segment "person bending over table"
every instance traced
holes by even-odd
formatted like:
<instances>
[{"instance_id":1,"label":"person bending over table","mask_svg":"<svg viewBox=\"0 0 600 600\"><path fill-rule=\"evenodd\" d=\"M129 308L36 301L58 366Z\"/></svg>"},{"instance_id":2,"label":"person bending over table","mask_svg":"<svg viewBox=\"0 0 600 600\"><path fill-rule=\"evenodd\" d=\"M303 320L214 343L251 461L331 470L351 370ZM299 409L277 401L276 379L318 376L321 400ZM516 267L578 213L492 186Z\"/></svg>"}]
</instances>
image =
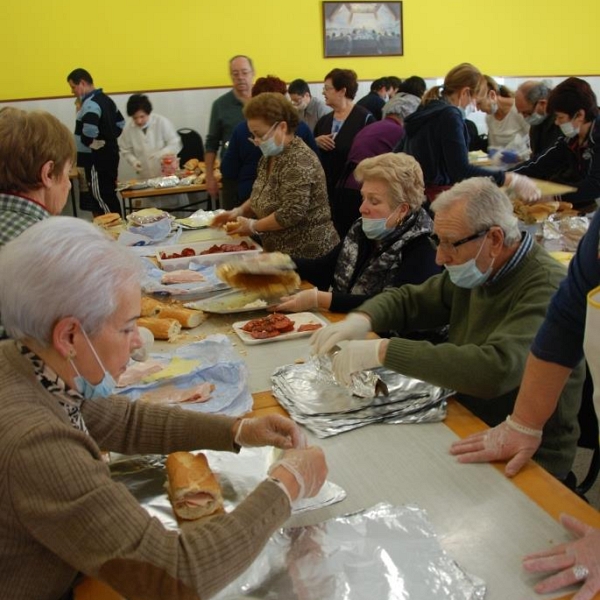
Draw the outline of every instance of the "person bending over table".
<instances>
[{"instance_id":1,"label":"person bending over table","mask_svg":"<svg viewBox=\"0 0 600 600\"><path fill-rule=\"evenodd\" d=\"M539 446L545 425L562 401L561 394L574 368L580 364L585 353L594 384L594 400L596 415L600 415L600 351L598 333L600 329L598 287L600 283L600 259L598 252L600 241L600 211L597 211L569 266L568 276L553 297L545 319L533 342L510 421L503 423L484 433L469 436L453 444L450 451L463 463L508 460L505 471L508 476L514 476L534 454ZM544 594L586 579L583 587L573 600L589 600L600 590L600 530L586 525L571 516L561 515L561 521L578 539L525 559L524 567L531 572L558 571L559 575L536 585L536 591ZM587 301L589 294L594 296L593 301Z\"/></svg>"},{"instance_id":2,"label":"person bending over table","mask_svg":"<svg viewBox=\"0 0 600 600\"><path fill-rule=\"evenodd\" d=\"M236 206L241 204L250 197L253 185L257 175L258 164L262 154L260 148L254 143L246 121L242 121L234 129L228 144L227 149L221 163L221 171L224 178L237 182L237 202ZM252 97L267 92L276 92L285 96L287 89L285 82L276 76L270 75L258 78L252 87ZM306 123L300 121L294 134L302 139L317 154L318 149L311 130Z\"/></svg>"},{"instance_id":3,"label":"person bending over table","mask_svg":"<svg viewBox=\"0 0 600 600\"><path fill-rule=\"evenodd\" d=\"M514 173L557 182L577 187L576 191L561 196L561 200L573 203L575 208L588 211L596 208L595 200L600 197L600 157L598 150L600 143L600 112L598 108L596 96L591 87L585 80L574 77L570 77L555 87L548 97L547 112L554 115L555 122L561 129L563 136L551 147L536 158L514 169Z\"/></svg>"},{"instance_id":4,"label":"person bending over table","mask_svg":"<svg viewBox=\"0 0 600 600\"><path fill-rule=\"evenodd\" d=\"M216 227L235 220L238 225L227 232L239 235L260 235L263 248L267 251L278 251L300 258L318 258L330 252L340 241L332 222L327 196L324 172L315 153L295 134L299 121L298 112L281 93L265 92L249 100L243 110L255 145L259 146L263 156L259 163L257 176L250 198L237 208L217 215L211 224Z\"/></svg>"},{"instance_id":5,"label":"person bending over table","mask_svg":"<svg viewBox=\"0 0 600 600\"><path fill-rule=\"evenodd\" d=\"M414 158L402 153L387 153L361 161L353 174L361 183L362 203L360 207L361 217L353 225L344 240L339 253L337 249L321 259L296 261L298 271L302 279L319 285L283 299L275 310L297 312L319 308L348 313L369 298L385 289L410 283L419 284L440 271L435 261L435 252L428 239L433 230L433 222L422 206L424 200L422 170Z\"/></svg>"},{"instance_id":6,"label":"person bending over table","mask_svg":"<svg viewBox=\"0 0 600 600\"><path fill-rule=\"evenodd\" d=\"M126 108L127 114L131 119L127 124L118 140L121 154L133 168L140 178L145 179L161 176L161 157L168 154L177 155L182 149L181 139L174 126L166 117L153 112L153 108L147 96L142 94L135 94L129 97Z\"/></svg>"},{"instance_id":7,"label":"person bending over table","mask_svg":"<svg viewBox=\"0 0 600 600\"><path fill-rule=\"evenodd\" d=\"M426 92L419 108L405 119L405 135L396 150L408 153L416 158L423 170L427 198L431 202L444 190L448 189L451 185L471 177L491 177L498 186L506 185L525 201L538 198L540 193L535 184L526 177L501 170L487 169L470 164L468 156L469 136L465 119L474 110L477 99L485 94L487 90L485 79L479 70L470 63L462 63L449 71L442 86L435 86Z\"/></svg>"},{"instance_id":8,"label":"person bending over table","mask_svg":"<svg viewBox=\"0 0 600 600\"><path fill-rule=\"evenodd\" d=\"M439 196L432 205L435 215L433 240L437 247L436 261L446 269L419 285L407 285L383 292L362 305L343 322L328 326L315 333L312 342L318 355L330 352L340 341L353 339L333 359L334 372L339 381L348 383L351 373L383 365L408 376L456 391L459 401L490 426L498 425L512 412L531 342L544 318L549 301L565 274L565 269L526 233L521 234L509 198L488 178L474 178L460 183ZM560 406L548 420L535 459L554 476L563 481L567 478L574 459L579 432L577 417L585 369L580 364L563 390ZM401 332L437 328L448 324L448 342L439 344L402 338L364 340L370 331L396 330Z\"/></svg>"},{"instance_id":9,"label":"person bending over table","mask_svg":"<svg viewBox=\"0 0 600 600\"><path fill-rule=\"evenodd\" d=\"M142 346L135 322L140 313L139 263L126 247L120 246L91 224L69 217L51 217L31 227L0 251L0 304L6 329L13 339L0 343L0 537L0 587L5 598L55 600L65 597L80 572L101 580L125 597L187 599L209 598L246 569L273 532L287 520L293 500L317 494L328 471L321 449L303 447L303 433L291 420L278 416L244 419L198 413L175 407L151 405L112 395L116 379L124 372L132 350ZM273 445L286 449L281 460L270 467L270 475L234 510L191 525L181 531L170 531L144 510L124 486L113 481L100 449L126 454L161 453L202 448L238 452L241 446Z\"/></svg>"}]
</instances>

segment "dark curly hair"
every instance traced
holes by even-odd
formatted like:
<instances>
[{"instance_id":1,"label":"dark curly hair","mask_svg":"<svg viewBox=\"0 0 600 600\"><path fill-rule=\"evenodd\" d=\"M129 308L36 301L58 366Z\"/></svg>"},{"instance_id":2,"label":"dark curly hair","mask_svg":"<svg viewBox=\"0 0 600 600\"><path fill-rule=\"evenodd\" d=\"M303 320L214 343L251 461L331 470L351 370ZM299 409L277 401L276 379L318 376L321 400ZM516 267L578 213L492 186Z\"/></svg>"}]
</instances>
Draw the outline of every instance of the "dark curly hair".
<instances>
[{"instance_id":1,"label":"dark curly hair","mask_svg":"<svg viewBox=\"0 0 600 600\"><path fill-rule=\"evenodd\" d=\"M334 88L339 91L345 88L345 98L354 99L358 90L358 83L356 71L349 69L343 69L335 68L328 73L325 77L325 80L331 79Z\"/></svg>"}]
</instances>

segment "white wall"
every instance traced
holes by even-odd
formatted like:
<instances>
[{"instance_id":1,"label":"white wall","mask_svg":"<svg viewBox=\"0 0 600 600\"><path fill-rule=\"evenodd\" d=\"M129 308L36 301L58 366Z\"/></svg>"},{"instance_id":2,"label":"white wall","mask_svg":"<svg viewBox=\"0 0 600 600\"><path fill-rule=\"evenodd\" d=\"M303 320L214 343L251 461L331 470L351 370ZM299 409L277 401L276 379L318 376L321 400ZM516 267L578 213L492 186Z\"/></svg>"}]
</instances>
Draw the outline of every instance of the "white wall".
<instances>
[{"instance_id":1,"label":"white wall","mask_svg":"<svg viewBox=\"0 0 600 600\"><path fill-rule=\"evenodd\" d=\"M227 91L227 87L207 89L160 92L148 93L154 110L170 119L177 128L189 127L198 131L205 138L208 127L212 102L219 96ZM0 107L7 105L15 106L27 110L45 110L53 114L70 128L74 128L75 110L73 97L59 99L39 100L5 103L0 103ZM125 117L126 115L126 103L130 94L110 94ZM526 79L533 78L506 78L496 77L510 89L514 90ZM119 175L120 179L128 179L134 177L133 172L129 172L129 166L122 161ZM359 88L356 98L358 99L368 93L371 81L365 81L359 83ZM590 84L599 98L600 96L600 77L585 78ZM321 96L323 84L319 83L310 84L311 92L314 96ZM553 87L565 78L544 78L549 80ZM430 79L426 81L428 87L441 83L440 80ZM475 120L479 125L481 120L475 115Z\"/></svg>"}]
</instances>

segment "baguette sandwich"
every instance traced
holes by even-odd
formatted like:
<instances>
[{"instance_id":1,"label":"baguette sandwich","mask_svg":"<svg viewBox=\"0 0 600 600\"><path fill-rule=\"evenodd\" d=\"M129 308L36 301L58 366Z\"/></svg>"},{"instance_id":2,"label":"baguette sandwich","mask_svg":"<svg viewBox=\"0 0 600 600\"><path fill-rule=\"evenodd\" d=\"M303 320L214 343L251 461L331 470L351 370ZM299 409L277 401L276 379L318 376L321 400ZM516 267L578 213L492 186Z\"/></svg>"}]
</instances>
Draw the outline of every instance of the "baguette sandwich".
<instances>
[{"instance_id":1,"label":"baguette sandwich","mask_svg":"<svg viewBox=\"0 0 600 600\"><path fill-rule=\"evenodd\" d=\"M202 311L190 309L175 305L161 307L156 316L160 319L174 319L178 321L183 328L194 328L201 324L205 319L205 315Z\"/></svg>"},{"instance_id":2,"label":"baguette sandwich","mask_svg":"<svg viewBox=\"0 0 600 600\"><path fill-rule=\"evenodd\" d=\"M201 453L195 455L188 452L176 452L168 455L166 462L166 469L168 479L166 485L169 497L175 513L179 518L186 520L193 520L212 515L218 512L224 512L221 490L218 482L209 465L205 455Z\"/></svg>"}]
</instances>

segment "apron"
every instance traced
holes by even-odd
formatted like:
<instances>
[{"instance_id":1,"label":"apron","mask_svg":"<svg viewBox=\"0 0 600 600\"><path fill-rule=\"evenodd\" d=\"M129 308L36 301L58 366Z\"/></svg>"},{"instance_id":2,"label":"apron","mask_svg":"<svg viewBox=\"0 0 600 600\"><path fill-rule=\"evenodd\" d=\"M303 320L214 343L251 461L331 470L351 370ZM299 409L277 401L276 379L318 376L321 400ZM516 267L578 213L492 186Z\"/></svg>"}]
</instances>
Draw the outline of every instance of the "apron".
<instances>
[{"instance_id":1,"label":"apron","mask_svg":"<svg viewBox=\"0 0 600 600\"><path fill-rule=\"evenodd\" d=\"M596 415L600 420L600 286L589 292L587 296L587 304L586 319L584 339L584 351L594 386L594 393L593 398Z\"/></svg>"}]
</instances>

